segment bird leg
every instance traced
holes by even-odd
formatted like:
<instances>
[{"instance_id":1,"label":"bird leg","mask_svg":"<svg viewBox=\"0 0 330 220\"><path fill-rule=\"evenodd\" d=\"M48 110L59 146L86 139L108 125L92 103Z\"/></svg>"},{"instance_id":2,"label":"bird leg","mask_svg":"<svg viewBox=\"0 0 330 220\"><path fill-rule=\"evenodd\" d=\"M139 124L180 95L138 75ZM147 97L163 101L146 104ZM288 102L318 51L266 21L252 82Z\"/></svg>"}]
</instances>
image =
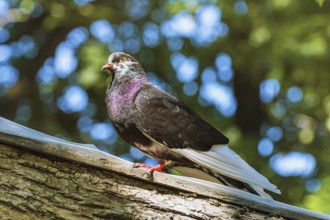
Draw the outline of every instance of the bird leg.
<instances>
[{"instance_id":1,"label":"bird leg","mask_svg":"<svg viewBox=\"0 0 330 220\"><path fill-rule=\"evenodd\" d=\"M148 169L148 173L151 174L155 171L166 173L168 173L163 169L165 168L167 164L165 162L161 162L161 163L153 167L142 163L135 163L133 164L133 168L136 168L141 167L146 168Z\"/></svg>"},{"instance_id":2,"label":"bird leg","mask_svg":"<svg viewBox=\"0 0 330 220\"><path fill-rule=\"evenodd\" d=\"M153 167L142 163L134 163L133 166L133 168L137 168L141 167L149 169Z\"/></svg>"},{"instance_id":3,"label":"bird leg","mask_svg":"<svg viewBox=\"0 0 330 220\"><path fill-rule=\"evenodd\" d=\"M166 163L165 162L161 162L161 163L155 166L150 168L148 171L149 173L153 173L155 171L166 173L168 173L163 169L166 167Z\"/></svg>"}]
</instances>

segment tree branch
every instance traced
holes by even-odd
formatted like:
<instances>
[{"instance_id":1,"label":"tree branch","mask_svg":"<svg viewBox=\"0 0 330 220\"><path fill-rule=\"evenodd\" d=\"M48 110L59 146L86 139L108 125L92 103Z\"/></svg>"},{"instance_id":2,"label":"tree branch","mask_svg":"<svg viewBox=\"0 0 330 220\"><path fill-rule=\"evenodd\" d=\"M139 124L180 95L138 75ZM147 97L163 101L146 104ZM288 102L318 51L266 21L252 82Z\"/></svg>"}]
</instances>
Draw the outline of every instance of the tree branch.
<instances>
[{"instance_id":1,"label":"tree branch","mask_svg":"<svg viewBox=\"0 0 330 220\"><path fill-rule=\"evenodd\" d=\"M329 216L266 199L238 190L205 181L155 172L153 181L148 179L147 170L142 168L132 168L132 164L114 156L105 153L92 146L70 143L29 129L24 135L21 129L28 129L18 125L16 131L25 138L9 132L0 125L0 219L20 219L23 213L26 219L329 219Z\"/></svg>"}]
</instances>

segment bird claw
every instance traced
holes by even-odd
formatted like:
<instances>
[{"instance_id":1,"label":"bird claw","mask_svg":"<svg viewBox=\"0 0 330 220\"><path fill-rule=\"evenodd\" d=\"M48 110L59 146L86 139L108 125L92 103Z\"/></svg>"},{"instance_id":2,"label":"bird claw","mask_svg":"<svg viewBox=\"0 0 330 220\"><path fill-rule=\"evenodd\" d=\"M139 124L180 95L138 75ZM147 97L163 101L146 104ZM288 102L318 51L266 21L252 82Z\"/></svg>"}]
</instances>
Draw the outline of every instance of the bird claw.
<instances>
[{"instance_id":1,"label":"bird claw","mask_svg":"<svg viewBox=\"0 0 330 220\"><path fill-rule=\"evenodd\" d=\"M138 168L142 167L143 168L147 168L148 170L148 172L143 174L143 178L144 177L149 180L152 181L153 181L153 173L152 168L154 167L141 163L134 163L133 166L133 168Z\"/></svg>"},{"instance_id":2,"label":"bird claw","mask_svg":"<svg viewBox=\"0 0 330 220\"><path fill-rule=\"evenodd\" d=\"M163 163L161 163L153 167L149 168L148 173L152 174L154 171L162 172L163 173L167 173L164 171L165 165L164 161Z\"/></svg>"},{"instance_id":3,"label":"bird claw","mask_svg":"<svg viewBox=\"0 0 330 220\"><path fill-rule=\"evenodd\" d=\"M161 163L153 167L142 163L135 163L133 164L133 168L137 168L141 167L146 168L148 169L148 173L152 175L154 171L163 172L161 173L166 173L168 172L164 171L165 166L166 166L164 162Z\"/></svg>"},{"instance_id":4,"label":"bird claw","mask_svg":"<svg viewBox=\"0 0 330 220\"><path fill-rule=\"evenodd\" d=\"M145 168L150 169L153 167L142 163L134 163L133 166L133 168L137 168L141 167Z\"/></svg>"},{"instance_id":5,"label":"bird claw","mask_svg":"<svg viewBox=\"0 0 330 220\"><path fill-rule=\"evenodd\" d=\"M148 172L146 173L144 173L143 176L144 177L150 181L153 181L153 174Z\"/></svg>"}]
</instances>

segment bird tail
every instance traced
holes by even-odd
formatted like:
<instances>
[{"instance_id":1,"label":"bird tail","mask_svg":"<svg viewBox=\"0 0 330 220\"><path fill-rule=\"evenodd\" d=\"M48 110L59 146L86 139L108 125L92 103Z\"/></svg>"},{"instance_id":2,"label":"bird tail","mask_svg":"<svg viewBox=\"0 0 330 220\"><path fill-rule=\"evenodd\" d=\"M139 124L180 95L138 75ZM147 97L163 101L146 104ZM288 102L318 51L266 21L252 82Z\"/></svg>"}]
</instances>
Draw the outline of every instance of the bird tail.
<instances>
[{"instance_id":1,"label":"bird tail","mask_svg":"<svg viewBox=\"0 0 330 220\"><path fill-rule=\"evenodd\" d=\"M215 145L208 151L198 151L191 149L174 149L174 151L195 163L196 167L191 168L185 167L175 167L174 169L180 173L187 176L207 180L247 191L265 198L271 198L271 196L264 192L264 189L280 194L280 192L275 185L271 184L267 179L255 170L243 160L233 151L227 146L219 145Z\"/></svg>"},{"instance_id":2,"label":"bird tail","mask_svg":"<svg viewBox=\"0 0 330 220\"><path fill-rule=\"evenodd\" d=\"M265 193L263 189L261 187L253 186L249 184L239 181L223 175L216 173L209 169L198 165L196 165L196 168L192 168L188 167L178 166L174 168L173 169L182 175L199 179L201 179L216 183L235 188L246 191L264 198L272 199L272 198L269 194Z\"/></svg>"}]
</instances>

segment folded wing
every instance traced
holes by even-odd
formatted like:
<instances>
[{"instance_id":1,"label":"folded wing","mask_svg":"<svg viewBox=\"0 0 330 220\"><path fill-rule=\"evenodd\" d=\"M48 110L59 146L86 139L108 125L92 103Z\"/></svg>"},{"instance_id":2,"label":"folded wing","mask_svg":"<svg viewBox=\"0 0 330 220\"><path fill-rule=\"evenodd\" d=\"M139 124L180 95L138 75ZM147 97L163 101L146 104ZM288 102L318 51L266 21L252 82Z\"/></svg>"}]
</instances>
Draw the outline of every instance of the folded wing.
<instances>
[{"instance_id":1,"label":"folded wing","mask_svg":"<svg viewBox=\"0 0 330 220\"><path fill-rule=\"evenodd\" d=\"M214 144L224 144L228 143L228 139L220 132L206 122L182 102L169 94L151 85L148 85L141 88L134 100L134 108L136 112L135 116L136 116L139 128L158 142L170 148L184 148L188 147L203 151L209 150Z\"/></svg>"}]
</instances>

